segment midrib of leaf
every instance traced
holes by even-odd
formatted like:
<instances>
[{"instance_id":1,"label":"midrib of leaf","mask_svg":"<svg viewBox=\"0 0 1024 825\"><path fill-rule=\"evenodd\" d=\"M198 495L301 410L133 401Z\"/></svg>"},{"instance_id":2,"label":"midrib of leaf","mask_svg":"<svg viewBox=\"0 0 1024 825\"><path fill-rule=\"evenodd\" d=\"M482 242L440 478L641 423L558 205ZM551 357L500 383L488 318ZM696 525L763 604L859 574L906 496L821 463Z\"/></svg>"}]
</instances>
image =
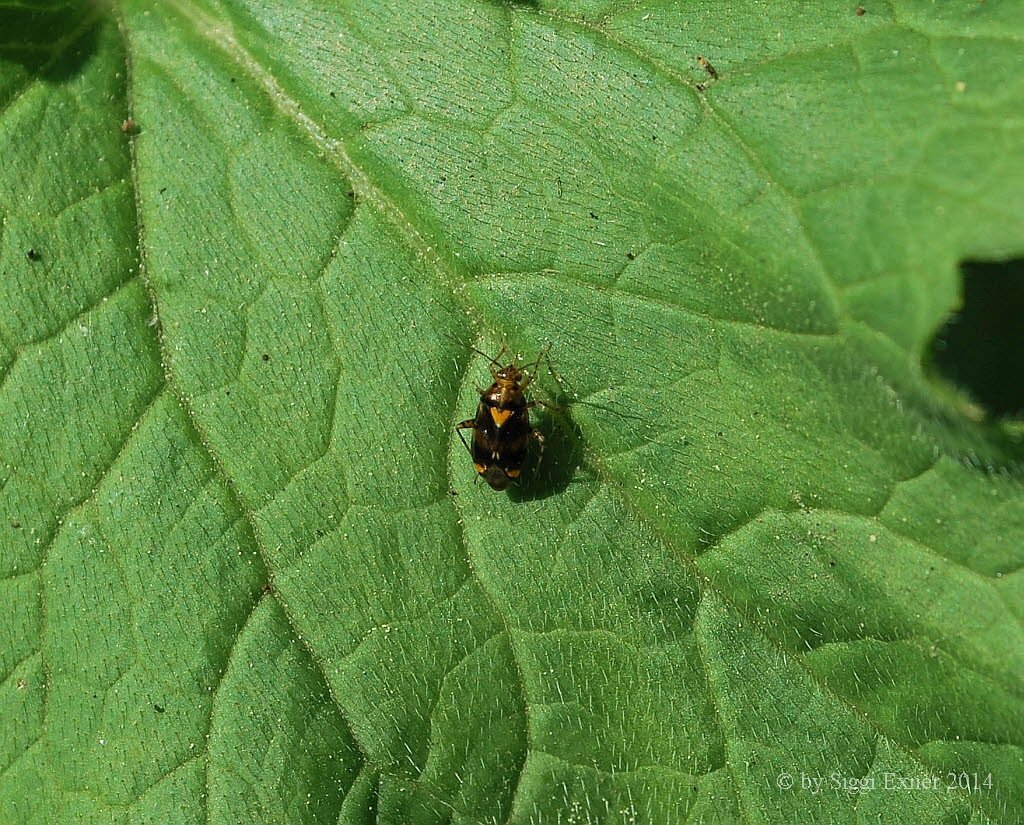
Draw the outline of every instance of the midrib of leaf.
<instances>
[{"instance_id":1,"label":"midrib of leaf","mask_svg":"<svg viewBox=\"0 0 1024 825\"><path fill-rule=\"evenodd\" d=\"M395 202L354 162L341 141L331 138L321 126L303 112L297 102L288 96L275 78L247 52L230 33L203 13L183 3L168 4L190 22L196 31L219 48L256 80L281 112L295 121L336 164L365 203L372 205L399 231L406 242L434 271L442 283L464 306L468 304L457 288L461 280L449 263L425 239ZM486 583L479 574L473 562L461 517L453 503L453 515L459 528L466 564L503 628L519 679L519 692L525 706L529 706L521 664L521 654L517 651L515 638ZM273 591L272 569L253 519L244 509L239 491L206 439L202 437L201 442L231 491L250 528ZM328 688L332 700L345 720L365 762L373 764L367 752L358 740L346 710L333 691L323 664L300 633L297 624L282 600L278 599L294 633L315 663ZM182 393L175 388L175 395L198 434L202 432ZM162 334L158 332L164 369L169 385L174 382ZM460 386L469 380L470 359L467 355L460 364ZM148 280L143 276L155 311L159 314L156 294ZM134 152L132 164L136 196L140 198ZM509 815L510 820L521 783L517 780ZM139 223L140 249L145 249L141 219L137 217ZM530 749L531 735L527 713L527 753ZM126 51L130 65L130 43L125 35ZM452 398L452 419L458 396L457 391ZM449 454L448 471L450 476L454 463ZM451 808L448 800L437 800ZM129 67L129 90L132 75ZM521 769L525 769L525 757Z\"/></svg>"},{"instance_id":2,"label":"midrib of leaf","mask_svg":"<svg viewBox=\"0 0 1024 825\"><path fill-rule=\"evenodd\" d=\"M232 655L251 617L264 598L273 598L278 602L292 635L312 662L365 765L375 765L367 750L357 736L347 711L336 695L320 657L303 636L289 606L278 594L267 550L253 515L245 506L237 485L205 434L186 396L178 386L167 344L164 337L158 295L146 273L148 252L142 215L137 156L133 142L130 147L132 187L135 198L135 216L140 262L138 276L145 289L156 322L153 326L158 343L164 383L154 398L159 398L165 388L171 392L187 420L191 438L207 455L216 474L222 481L246 526L248 536L262 567L268 590L253 601L228 650L220 679L213 691L209 726L203 751L188 760L204 754L206 785L203 801L207 822L211 822L208 743L213 733L219 687L228 672ZM288 108L282 105L287 98L268 73L265 89L281 110L290 116L336 160L361 196L367 199L399 229L407 242L440 272L447 271L439 257L393 203L388 200L350 160L341 143L332 139L309 118L304 115L292 100ZM126 111L133 114L133 83L134 75L131 45L123 15L118 7L118 22L125 49L126 91ZM477 821L435 795L427 786L419 785L419 789L469 822ZM525 687L519 662L515 655L514 644L506 623L505 630L520 678L525 705ZM253 60L251 65L238 61L251 73L261 68ZM491 599L494 614L504 623L504 618ZM211 36L211 40L234 58L239 59ZM173 4L188 19L192 19L181 6ZM481 588L490 601L491 596L481 581ZM469 358L462 367L468 376Z\"/></svg>"},{"instance_id":3,"label":"midrib of leaf","mask_svg":"<svg viewBox=\"0 0 1024 825\"><path fill-rule=\"evenodd\" d=\"M179 0L172 0L167 4L201 36L242 68L257 83L279 111L296 123L339 169L365 203L373 207L397 229L407 244L422 258L458 303L470 310L476 310L458 287L465 282L443 250L431 245L396 202L353 159L342 141L332 137L289 96L275 76L241 45L230 30L197 8ZM273 588L272 569L252 516L244 507L236 484L204 435L184 394L176 387L165 341L158 323L157 332L165 378L193 428L198 441L206 451L246 521L275 598L279 601L292 631L317 668L365 763L373 764L331 686L324 665L300 633L292 614ZM742 615L732 599L701 571L692 552L659 529L656 522L628 495L625 488L593 450L587 449L587 461L601 482L658 542L674 551L699 583L701 599L710 590L736 615ZM685 77L591 23L544 11L544 16L582 29L640 60L664 76L689 88L712 118L729 132L771 183L791 200L795 197L772 178L763 162ZM798 657L789 656L779 640L764 628L754 628L786 661L796 664L820 690L863 722L880 739L891 743L913 762L933 772L939 769L922 759L914 749L889 737L872 718L855 703L837 693ZM505 629L519 676L524 703L529 709L520 661L512 632L489 587L476 571L464 531L462 541L468 566ZM145 274L144 230L136 209L143 279L155 313L159 316L157 296ZM798 222L810 247L814 250L823 280L839 306L838 297L817 249L802 222ZM469 380L470 359L459 364L460 374L453 397L457 399ZM121 17L128 67L128 96L130 105L132 84L130 39ZM958 795L974 813L987 817L971 795L957 788ZM138 201L140 195L134 149L132 155L133 187ZM522 782L517 782L509 815L511 821ZM704 679L714 705L718 702L710 679ZM763 515L761 510L729 533ZM742 785L733 778L738 798L742 800ZM530 749L529 716L527 712L527 754ZM449 474L454 462L449 448ZM452 505L461 528L457 505ZM740 810L753 822L744 805ZM438 800L454 811L448 800ZM421 785L421 790L433 796L429 789Z\"/></svg>"},{"instance_id":4,"label":"midrib of leaf","mask_svg":"<svg viewBox=\"0 0 1024 825\"><path fill-rule=\"evenodd\" d=\"M172 2L170 6L191 23L195 30L219 48L257 80L278 109L296 122L340 169L362 200L375 208L398 229L405 241L434 271L443 285L465 306L469 306L458 287L462 280L452 267L424 237L395 202L352 160L343 143L329 136L322 127L302 111L298 103L286 94L274 76L255 60L230 32L203 13L182 3ZM530 706L515 637L484 579L480 576L472 559L461 516L453 504L466 564L503 628L519 679L519 692L525 707ZM324 666L300 633L297 625L283 601L278 599L293 631L316 664L328 688L332 700L345 720L365 762L372 764L363 745L359 743L345 708L335 695ZM243 509L262 562L272 586L272 569L253 519ZM242 499L221 461L215 456L206 439L202 439L203 446L224 478L240 508ZM469 380L470 360L467 356L459 365L461 387ZM176 390L176 395L197 432L201 431L182 394ZM161 336L161 350L169 384L172 380L165 344ZM509 821L514 813L521 783L518 778L510 807ZM157 311L157 297L149 281L145 278L153 307ZM531 750L532 735L527 712L527 752ZM448 418L454 418L454 406L459 396L457 391L452 398L452 413ZM454 463L449 452L448 471L450 479ZM520 769L520 779L527 763L525 757ZM144 248L140 219L140 228L140 248ZM451 808L448 800L437 800ZM135 190L138 198L140 190L136 183ZM131 51L126 37L126 49Z\"/></svg>"}]
</instances>

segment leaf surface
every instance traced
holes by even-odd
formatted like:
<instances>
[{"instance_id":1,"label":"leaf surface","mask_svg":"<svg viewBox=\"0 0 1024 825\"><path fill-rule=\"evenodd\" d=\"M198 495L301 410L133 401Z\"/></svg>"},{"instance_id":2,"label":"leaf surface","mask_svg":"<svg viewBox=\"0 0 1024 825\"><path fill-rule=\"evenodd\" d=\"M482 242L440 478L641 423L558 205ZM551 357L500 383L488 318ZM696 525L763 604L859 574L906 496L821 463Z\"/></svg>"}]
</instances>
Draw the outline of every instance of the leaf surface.
<instances>
[{"instance_id":1,"label":"leaf surface","mask_svg":"<svg viewBox=\"0 0 1024 825\"><path fill-rule=\"evenodd\" d=\"M1010 429L973 422L924 379L921 363L934 332L957 302L960 260L1007 258L1024 253L1024 9L1013 3L893 1L860 13L833 3L530 2L125 0L116 7L0 4L0 422L0 593L0 820L23 823L729 823L782 822L1017 823L1024 821L1024 507L1019 444ZM527 359L551 344L530 395L551 404L534 417L549 447L508 495L479 484L452 426L472 413L489 364L465 345L493 354L502 344ZM885 777L939 777L938 789L887 790Z\"/></svg>"}]
</instances>

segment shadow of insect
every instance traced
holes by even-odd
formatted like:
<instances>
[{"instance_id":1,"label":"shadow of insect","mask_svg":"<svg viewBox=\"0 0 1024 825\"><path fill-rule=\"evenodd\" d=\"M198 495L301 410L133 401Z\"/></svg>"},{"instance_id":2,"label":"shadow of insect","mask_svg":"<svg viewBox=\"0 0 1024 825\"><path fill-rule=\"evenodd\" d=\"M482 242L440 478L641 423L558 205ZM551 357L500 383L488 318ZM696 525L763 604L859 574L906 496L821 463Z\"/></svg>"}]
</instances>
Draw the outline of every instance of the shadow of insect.
<instances>
[{"instance_id":1,"label":"shadow of insect","mask_svg":"<svg viewBox=\"0 0 1024 825\"><path fill-rule=\"evenodd\" d=\"M534 451L520 479L519 484L509 488L508 495L514 501L525 501L540 500L564 491L574 479L583 461L585 450L585 440L579 427L572 417L568 397L559 395L552 398L545 407L537 407L533 426L544 438L545 447L543 451Z\"/></svg>"}]
</instances>

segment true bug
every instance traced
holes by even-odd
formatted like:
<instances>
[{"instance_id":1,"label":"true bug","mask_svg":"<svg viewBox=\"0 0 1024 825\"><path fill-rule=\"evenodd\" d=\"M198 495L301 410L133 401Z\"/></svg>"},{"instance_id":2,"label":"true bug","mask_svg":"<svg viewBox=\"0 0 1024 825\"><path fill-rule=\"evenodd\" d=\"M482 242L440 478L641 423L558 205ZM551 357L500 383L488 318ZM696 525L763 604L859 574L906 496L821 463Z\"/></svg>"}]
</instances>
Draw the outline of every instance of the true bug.
<instances>
[{"instance_id":1,"label":"true bug","mask_svg":"<svg viewBox=\"0 0 1024 825\"><path fill-rule=\"evenodd\" d=\"M514 362L503 367L498 360L507 349L503 345L497 356L491 358L478 350L474 350L491 361L490 371L494 382L485 390L480 390L480 399L475 417L459 423L456 430L471 456L477 473L495 490L504 490L518 478L527 455L529 440L535 439L543 451L544 437L530 425L528 409L544 402L527 401L524 391L535 379L540 362L546 351L542 350L530 370L519 368ZM466 440L462 433L463 429L473 429L472 447Z\"/></svg>"}]
</instances>

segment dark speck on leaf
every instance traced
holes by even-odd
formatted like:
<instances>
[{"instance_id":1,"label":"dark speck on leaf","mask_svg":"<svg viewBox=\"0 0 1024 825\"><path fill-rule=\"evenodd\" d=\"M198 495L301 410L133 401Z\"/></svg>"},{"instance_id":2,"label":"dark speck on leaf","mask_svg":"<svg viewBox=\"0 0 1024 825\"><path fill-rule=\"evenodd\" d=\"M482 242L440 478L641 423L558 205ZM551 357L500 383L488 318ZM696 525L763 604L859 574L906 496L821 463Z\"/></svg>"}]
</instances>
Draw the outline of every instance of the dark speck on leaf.
<instances>
[{"instance_id":1,"label":"dark speck on leaf","mask_svg":"<svg viewBox=\"0 0 1024 825\"><path fill-rule=\"evenodd\" d=\"M166 192L167 191L167 187L163 187L159 189L159 193L162 194Z\"/></svg>"},{"instance_id":2,"label":"dark speck on leaf","mask_svg":"<svg viewBox=\"0 0 1024 825\"><path fill-rule=\"evenodd\" d=\"M27 249L26 255L27 259L31 261L37 261L41 259L41 254L33 248Z\"/></svg>"},{"instance_id":3,"label":"dark speck on leaf","mask_svg":"<svg viewBox=\"0 0 1024 825\"><path fill-rule=\"evenodd\" d=\"M18 522L12 522L11 524L12 528L16 529L20 529L22 523Z\"/></svg>"},{"instance_id":4,"label":"dark speck on leaf","mask_svg":"<svg viewBox=\"0 0 1024 825\"><path fill-rule=\"evenodd\" d=\"M595 219L595 220L599 217L592 211L588 213L590 218Z\"/></svg>"},{"instance_id":5,"label":"dark speck on leaf","mask_svg":"<svg viewBox=\"0 0 1024 825\"><path fill-rule=\"evenodd\" d=\"M636 259L636 254L632 252L627 252L626 254L626 258L631 261Z\"/></svg>"},{"instance_id":6,"label":"dark speck on leaf","mask_svg":"<svg viewBox=\"0 0 1024 825\"><path fill-rule=\"evenodd\" d=\"M862 16L866 13L866 9L862 6L858 6L855 10L855 14L858 16Z\"/></svg>"},{"instance_id":7,"label":"dark speck on leaf","mask_svg":"<svg viewBox=\"0 0 1024 825\"><path fill-rule=\"evenodd\" d=\"M834 560L829 560L829 565L830 567L834 567L836 565L836 561Z\"/></svg>"},{"instance_id":8,"label":"dark speck on leaf","mask_svg":"<svg viewBox=\"0 0 1024 825\"><path fill-rule=\"evenodd\" d=\"M159 713L164 713L166 709L162 706L158 704L154 704L153 707L155 711Z\"/></svg>"},{"instance_id":9,"label":"dark speck on leaf","mask_svg":"<svg viewBox=\"0 0 1024 825\"><path fill-rule=\"evenodd\" d=\"M336 98L336 94L334 91L330 91L328 95L332 98Z\"/></svg>"},{"instance_id":10,"label":"dark speck on leaf","mask_svg":"<svg viewBox=\"0 0 1024 825\"><path fill-rule=\"evenodd\" d=\"M262 356L262 360L267 363L270 359L270 357L268 353L263 353Z\"/></svg>"}]
</instances>

